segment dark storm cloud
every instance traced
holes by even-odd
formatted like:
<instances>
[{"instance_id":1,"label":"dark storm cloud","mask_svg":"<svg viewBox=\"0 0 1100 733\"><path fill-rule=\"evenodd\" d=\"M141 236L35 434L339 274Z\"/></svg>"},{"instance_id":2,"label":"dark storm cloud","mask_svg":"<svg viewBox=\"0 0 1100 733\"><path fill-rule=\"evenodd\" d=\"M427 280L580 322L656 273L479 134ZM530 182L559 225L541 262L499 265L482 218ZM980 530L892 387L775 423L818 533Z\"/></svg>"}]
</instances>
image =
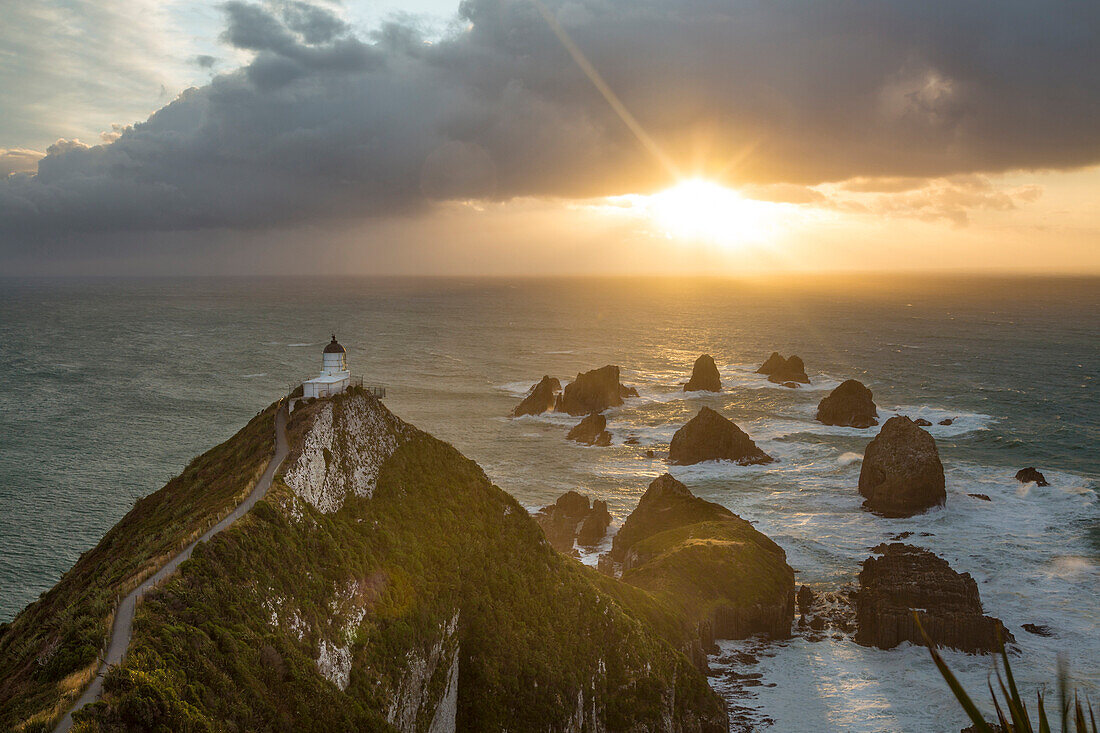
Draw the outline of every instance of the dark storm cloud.
<instances>
[{"instance_id":1,"label":"dark storm cloud","mask_svg":"<svg viewBox=\"0 0 1100 733\"><path fill-rule=\"evenodd\" d=\"M8 243L47 233L247 227L417 210L435 198L506 198L524 195L576 197L637 191L667 183L670 175L637 141L583 74L530 0L465 0L455 32L429 43L411 21L390 22L364 40L324 8L301 2L227 3L225 41L256 54L250 65L190 91L104 146L54 145L34 176L19 175L0 183L0 234ZM1065 168L1100 162L1100 3L1007 1L994 4L943 0L878 2L779 0L557 0L547 7L645 129L684 172L727 176L732 183L804 185L853 178L918 178L1025 168Z\"/></svg>"}]
</instances>

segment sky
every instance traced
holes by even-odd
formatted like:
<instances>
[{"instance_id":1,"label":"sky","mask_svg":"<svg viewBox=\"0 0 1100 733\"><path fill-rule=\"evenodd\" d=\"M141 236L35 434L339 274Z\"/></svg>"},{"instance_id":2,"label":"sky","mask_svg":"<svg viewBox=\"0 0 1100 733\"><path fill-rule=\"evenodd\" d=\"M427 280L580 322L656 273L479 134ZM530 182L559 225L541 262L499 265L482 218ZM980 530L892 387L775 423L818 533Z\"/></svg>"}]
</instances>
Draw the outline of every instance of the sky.
<instances>
[{"instance_id":1,"label":"sky","mask_svg":"<svg viewBox=\"0 0 1100 733\"><path fill-rule=\"evenodd\" d=\"M1067 0L984 3L947 0L497 0L362 2L329 0L44 0L9 5L0 28L0 272L15 274L446 274L481 275L660 274L909 270L1100 274L1100 3Z\"/></svg>"}]
</instances>

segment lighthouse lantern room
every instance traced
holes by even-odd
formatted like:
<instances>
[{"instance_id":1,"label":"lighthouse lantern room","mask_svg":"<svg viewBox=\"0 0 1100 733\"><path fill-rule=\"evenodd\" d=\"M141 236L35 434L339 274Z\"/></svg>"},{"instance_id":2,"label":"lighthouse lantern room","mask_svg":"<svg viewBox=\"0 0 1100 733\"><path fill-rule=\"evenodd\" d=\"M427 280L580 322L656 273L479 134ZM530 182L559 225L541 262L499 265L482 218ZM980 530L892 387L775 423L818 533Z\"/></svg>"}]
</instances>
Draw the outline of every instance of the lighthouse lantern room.
<instances>
[{"instance_id":1,"label":"lighthouse lantern room","mask_svg":"<svg viewBox=\"0 0 1100 733\"><path fill-rule=\"evenodd\" d=\"M318 377L304 381L302 385L304 398L333 396L346 390L351 382L351 376L347 365L346 350L337 341L334 333L331 342L324 348L321 373Z\"/></svg>"}]
</instances>

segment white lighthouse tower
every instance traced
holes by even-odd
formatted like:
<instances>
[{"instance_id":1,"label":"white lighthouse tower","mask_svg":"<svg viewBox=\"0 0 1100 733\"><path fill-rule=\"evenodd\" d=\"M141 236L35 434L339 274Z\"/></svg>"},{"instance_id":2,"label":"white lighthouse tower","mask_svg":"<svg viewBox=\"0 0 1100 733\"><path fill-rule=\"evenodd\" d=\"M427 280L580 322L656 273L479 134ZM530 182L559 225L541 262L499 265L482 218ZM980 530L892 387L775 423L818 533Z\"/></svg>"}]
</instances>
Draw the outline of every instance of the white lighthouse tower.
<instances>
[{"instance_id":1,"label":"white lighthouse tower","mask_svg":"<svg viewBox=\"0 0 1100 733\"><path fill-rule=\"evenodd\" d=\"M334 333L331 341L324 349L320 376L303 382L303 398L334 396L346 390L350 383L351 377L347 364L346 351L337 341Z\"/></svg>"}]
</instances>

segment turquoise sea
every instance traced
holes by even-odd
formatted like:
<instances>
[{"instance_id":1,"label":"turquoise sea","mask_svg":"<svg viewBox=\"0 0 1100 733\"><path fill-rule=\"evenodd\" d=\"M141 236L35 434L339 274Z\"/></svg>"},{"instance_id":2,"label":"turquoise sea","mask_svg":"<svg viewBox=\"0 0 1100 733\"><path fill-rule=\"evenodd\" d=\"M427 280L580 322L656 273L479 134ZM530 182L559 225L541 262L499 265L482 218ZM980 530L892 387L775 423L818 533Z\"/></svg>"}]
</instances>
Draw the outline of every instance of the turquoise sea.
<instances>
[{"instance_id":1,"label":"turquoise sea","mask_svg":"<svg viewBox=\"0 0 1100 733\"><path fill-rule=\"evenodd\" d=\"M850 585L871 548L902 531L977 579L987 613L1002 618L1020 642L1018 681L1028 689L1053 678L1056 656L1066 652L1078 684L1100 697L1100 279L836 276L776 280L670 279L0 279L0 620L8 620L46 589L142 496L159 488L194 456L232 435L247 419L319 367L321 349L333 331L347 349L352 372L387 387L389 409L476 459L495 482L534 509L572 488L606 500L620 523L653 478L668 469L661 459L673 432L704 403L723 411L779 461L767 466L701 465L672 471L698 494L731 507L783 546L800 582L824 592ZM724 642L712 682L741 713L738 729L785 731L958 731L963 721L922 649L868 650L843 637L815 642L797 635L787 643ZM882 519L862 511L856 489L861 453L875 431L824 427L812 420L817 401L846 377L860 379L872 389L882 414L954 420L931 428L947 470L947 507L908 519ZM563 379L610 362L642 395L608 414L615 445L605 449L579 447L563 440L571 418L505 418L511 408L544 373ZM813 385L794 391L768 383L753 370L774 350L803 357ZM698 354L712 353L721 369L726 390L715 396L685 395L680 388ZM989 658L950 653L947 660L972 684L984 688ZM1015 482L1016 469L1039 466L1053 485L1042 489ZM1023 623L1047 624L1056 635L1045 639L1020 630ZM759 686L745 686L745 673L763 674ZM988 493L993 502L973 500L968 493Z\"/></svg>"}]
</instances>

